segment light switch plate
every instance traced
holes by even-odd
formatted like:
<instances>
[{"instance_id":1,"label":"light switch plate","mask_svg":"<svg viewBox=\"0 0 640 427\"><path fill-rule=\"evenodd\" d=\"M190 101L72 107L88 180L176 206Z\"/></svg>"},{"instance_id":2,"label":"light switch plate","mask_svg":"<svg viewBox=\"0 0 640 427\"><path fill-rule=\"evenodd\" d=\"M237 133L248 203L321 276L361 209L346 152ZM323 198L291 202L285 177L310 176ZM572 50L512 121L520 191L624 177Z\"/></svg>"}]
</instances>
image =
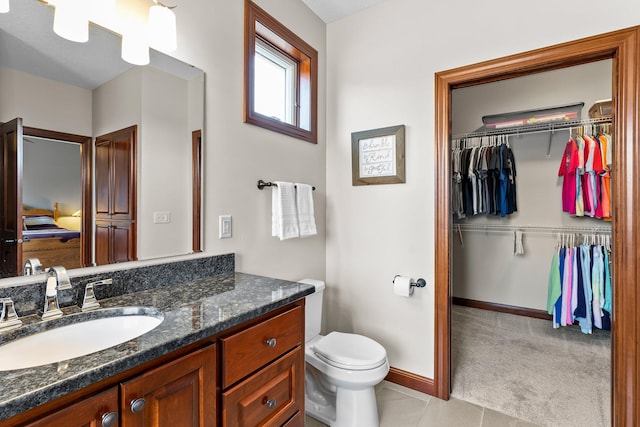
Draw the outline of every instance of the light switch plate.
<instances>
[{"instance_id":1,"label":"light switch plate","mask_svg":"<svg viewBox=\"0 0 640 427\"><path fill-rule=\"evenodd\" d=\"M228 238L232 238L232 215L219 215L219 238L221 239Z\"/></svg>"},{"instance_id":2,"label":"light switch plate","mask_svg":"<svg viewBox=\"0 0 640 427\"><path fill-rule=\"evenodd\" d=\"M160 224L169 223L171 222L171 212L167 211L155 211L154 214L153 218L153 222L156 224Z\"/></svg>"}]
</instances>

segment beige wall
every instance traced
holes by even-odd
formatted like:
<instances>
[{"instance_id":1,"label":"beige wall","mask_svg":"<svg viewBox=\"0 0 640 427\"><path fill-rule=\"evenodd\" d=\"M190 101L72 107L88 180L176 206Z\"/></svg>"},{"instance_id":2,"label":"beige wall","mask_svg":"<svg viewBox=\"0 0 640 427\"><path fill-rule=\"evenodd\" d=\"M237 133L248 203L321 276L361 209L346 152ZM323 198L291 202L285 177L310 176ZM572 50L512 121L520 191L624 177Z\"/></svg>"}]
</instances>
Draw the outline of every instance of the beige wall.
<instances>
[{"instance_id":1,"label":"beige wall","mask_svg":"<svg viewBox=\"0 0 640 427\"><path fill-rule=\"evenodd\" d=\"M389 0L377 6L327 26L328 79L327 102L327 285L326 326L331 329L360 332L379 340L387 349L392 366L428 377L433 378L434 262L434 205L449 202L434 199L434 73L456 67L626 27L640 24L640 3L628 0L613 1L605 8L594 0L583 1L577 9L573 3L544 1L534 7L505 0L491 0L487 2L426 2L422 0ZM406 184L351 187L350 132L388 126L406 124ZM393 296L391 283L395 273L426 278L428 288L419 290L409 299ZM598 10L598 19L591 17L594 10Z\"/></svg>"},{"instance_id":2,"label":"beige wall","mask_svg":"<svg viewBox=\"0 0 640 427\"><path fill-rule=\"evenodd\" d=\"M8 121L17 117L22 117L24 126L46 129L54 129L60 132L91 136L92 124L92 115L91 111L92 96L91 91L62 83L56 82L29 74L6 68L0 66L0 92L2 99L0 106L0 121Z\"/></svg>"},{"instance_id":3,"label":"beige wall","mask_svg":"<svg viewBox=\"0 0 640 427\"><path fill-rule=\"evenodd\" d=\"M150 67L144 67L142 73L142 125L139 130L138 155L140 162L138 195L140 202L138 208L138 250L139 260L187 253L191 252L192 203L191 185L191 133L189 129L188 81ZM153 220L155 211L170 212L171 223L154 224Z\"/></svg>"}]
</instances>

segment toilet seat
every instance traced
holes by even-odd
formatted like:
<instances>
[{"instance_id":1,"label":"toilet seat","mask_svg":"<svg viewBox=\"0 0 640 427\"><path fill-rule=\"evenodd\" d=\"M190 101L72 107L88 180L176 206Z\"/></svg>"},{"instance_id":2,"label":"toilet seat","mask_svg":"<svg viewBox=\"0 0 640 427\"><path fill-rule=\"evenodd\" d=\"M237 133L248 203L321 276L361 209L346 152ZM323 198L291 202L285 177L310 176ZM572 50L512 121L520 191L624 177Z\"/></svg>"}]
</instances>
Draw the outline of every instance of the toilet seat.
<instances>
[{"instance_id":1,"label":"toilet seat","mask_svg":"<svg viewBox=\"0 0 640 427\"><path fill-rule=\"evenodd\" d=\"M361 335L336 332L331 332L323 338L318 341L313 347L313 352L321 359L332 366L343 369L354 370L365 370L377 368L385 363L386 359L386 352L383 346L371 339Z\"/></svg>"}]
</instances>

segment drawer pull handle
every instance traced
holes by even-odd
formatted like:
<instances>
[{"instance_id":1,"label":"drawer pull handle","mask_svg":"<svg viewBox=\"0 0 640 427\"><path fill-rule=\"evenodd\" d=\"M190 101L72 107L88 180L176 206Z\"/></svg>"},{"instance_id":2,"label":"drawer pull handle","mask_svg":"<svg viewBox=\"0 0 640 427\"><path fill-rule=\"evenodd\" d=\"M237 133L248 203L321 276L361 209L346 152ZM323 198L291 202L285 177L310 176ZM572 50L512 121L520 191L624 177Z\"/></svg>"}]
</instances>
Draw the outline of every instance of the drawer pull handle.
<instances>
[{"instance_id":1,"label":"drawer pull handle","mask_svg":"<svg viewBox=\"0 0 640 427\"><path fill-rule=\"evenodd\" d=\"M118 414L115 412L110 412L103 414L101 418L101 423L102 427L112 427L116 426L118 418Z\"/></svg>"},{"instance_id":2,"label":"drawer pull handle","mask_svg":"<svg viewBox=\"0 0 640 427\"><path fill-rule=\"evenodd\" d=\"M132 400L130 403L130 408L133 413L139 413L143 411L146 404L146 402L144 398L137 398L139 399Z\"/></svg>"},{"instance_id":3,"label":"drawer pull handle","mask_svg":"<svg viewBox=\"0 0 640 427\"><path fill-rule=\"evenodd\" d=\"M269 338L271 339L267 339L266 342L267 346L271 348L275 348L277 343L276 338Z\"/></svg>"},{"instance_id":4,"label":"drawer pull handle","mask_svg":"<svg viewBox=\"0 0 640 427\"><path fill-rule=\"evenodd\" d=\"M266 405L269 409L273 409L276 407L277 403L278 402L274 399L267 399L269 398L265 396L263 399L262 403Z\"/></svg>"}]
</instances>

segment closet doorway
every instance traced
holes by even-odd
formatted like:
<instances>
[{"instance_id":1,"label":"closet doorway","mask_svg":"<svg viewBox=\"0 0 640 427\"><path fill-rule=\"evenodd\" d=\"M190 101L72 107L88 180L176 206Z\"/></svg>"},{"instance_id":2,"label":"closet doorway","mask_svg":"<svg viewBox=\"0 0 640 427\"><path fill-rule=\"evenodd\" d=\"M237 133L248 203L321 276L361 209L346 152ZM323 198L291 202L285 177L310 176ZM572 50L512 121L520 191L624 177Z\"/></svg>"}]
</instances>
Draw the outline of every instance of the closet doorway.
<instances>
[{"instance_id":1,"label":"closet doorway","mask_svg":"<svg viewBox=\"0 0 640 427\"><path fill-rule=\"evenodd\" d=\"M640 416L638 404L640 389L640 361L636 341L640 327L640 311L635 310L640 302L640 292L636 286L639 275L637 240L635 232L638 228L636 209L640 202L640 192L636 186L639 181L634 166L640 159L636 145L640 131L638 112L640 51L640 26L594 37L443 72L436 74L436 200L448 200L451 190L451 93L453 89L503 80L611 58L613 66L613 126L614 144L613 163L617 165L611 193L616 205L613 220L613 238L616 243L612 256L613 284L614 291L612 335L612 426L634 425ZM436 206L436 259L435 271L436 280L435 359L434 390L439 398L448 399L450 390L451 263L452 215L449 203L443 203Z\"/></svg>"}]
</instances>

